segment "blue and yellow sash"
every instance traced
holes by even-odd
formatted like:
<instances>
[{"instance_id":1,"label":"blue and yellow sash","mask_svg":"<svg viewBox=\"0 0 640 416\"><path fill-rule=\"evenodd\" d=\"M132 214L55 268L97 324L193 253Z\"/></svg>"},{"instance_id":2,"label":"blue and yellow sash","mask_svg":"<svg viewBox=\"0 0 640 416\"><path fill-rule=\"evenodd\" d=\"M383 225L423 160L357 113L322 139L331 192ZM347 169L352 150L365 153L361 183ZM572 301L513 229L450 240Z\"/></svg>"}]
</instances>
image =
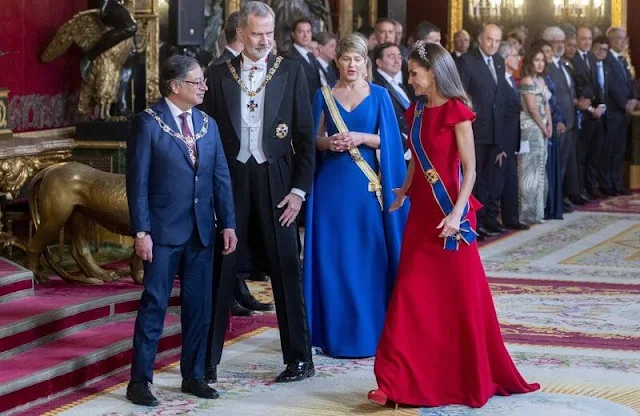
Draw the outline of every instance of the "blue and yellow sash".
<instances>
[{"instance_id":1,"label":"blue and yellow sash","mask_svg":"<svg viewBox=\"0 0 640 416\"><path fill-rule=\"evenodd\" d=\"M445 216L449 215L454 210L454 203L440 177L430 160L421 142L422 116L425 104L425 100L421 99L417 101L414 119L410 134L412 144L419 164L424 174L425 178L430 185L435 199ZM469 245L476 239L478 234L471 226L467 217L470 207L469 202L466 202L461 219L459 232L456 235L445 238L444 245L444 250L458 251L460 239ZM459 176L459 183L462 184L462 171L460 167Z\"/></svg>"}]
</instances>

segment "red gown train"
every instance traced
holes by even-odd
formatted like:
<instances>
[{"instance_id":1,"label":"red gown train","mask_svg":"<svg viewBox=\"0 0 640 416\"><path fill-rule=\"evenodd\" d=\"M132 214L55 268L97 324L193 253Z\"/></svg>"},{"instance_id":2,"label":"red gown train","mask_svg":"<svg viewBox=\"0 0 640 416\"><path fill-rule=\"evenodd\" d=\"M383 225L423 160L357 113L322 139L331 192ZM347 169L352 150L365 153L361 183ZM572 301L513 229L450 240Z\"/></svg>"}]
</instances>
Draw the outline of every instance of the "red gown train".
<instances>
[{"instance_id":1,"label":"red gown train","mask_svg":"<svg viewBox=\"0 0 640 416\"><path fill-rule=\"evenodd\" d=\"M454 404L481 407L495 394L502 395L531 392L539 388L539 384L528 384L519 373L504 345L489 286L476 244L461 243L458 251L445 251L437 226L444 217L417 162L410 191L411 207L405 231L398 275L375 360L375 373L380 391L396 403L426 407L433 407ZM421 141L435 168L441 177L453 201L457 199L459 186L458 171L460 162L454 130L455 123L475 119L475 114L459 100L451 99L442 106L424 109ZM476 224L475 212L481 205L471 196L471 210L467 216L475 230ZM407 110L407 121L413 120L415 104Z\"/></svg>"}]
</instances>

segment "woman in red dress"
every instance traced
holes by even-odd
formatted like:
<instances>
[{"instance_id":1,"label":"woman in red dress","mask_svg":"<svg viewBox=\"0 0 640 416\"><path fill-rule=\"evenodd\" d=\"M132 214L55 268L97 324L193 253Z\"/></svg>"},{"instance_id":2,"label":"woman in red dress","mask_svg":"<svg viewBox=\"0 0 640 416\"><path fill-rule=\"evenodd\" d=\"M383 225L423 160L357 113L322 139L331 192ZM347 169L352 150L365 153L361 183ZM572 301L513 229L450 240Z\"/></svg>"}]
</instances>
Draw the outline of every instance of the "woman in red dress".
<instances>
[{"instance_id":1,"label":"woman in red dress","mask_svg":"<svg viewBox=\"0 0 640 416\"><path fill-rule=\"evenodd\" d=\"M391 209L400 207L407 195L411 200L411 209L405 231L398 274L377 353L374 369L379 388L369 393L369 399L382 405L389 401L413 406L430 407L458 404L481 408L494 394L503 395L531 392L539 388L539 384L528 384L518 372L503 342L490 290L475 240L476 211L481 206L471 195L475 179L475 157L473 133L471 123L475 118L451 55L439 45L419 43L409 57L409 82L415 89L417 96L427 96L407 109L407 120L414 122L409 140L412 144L412 157L406 181L402 188L395 191L397 198Z\"/></svg>"}]
</instances>

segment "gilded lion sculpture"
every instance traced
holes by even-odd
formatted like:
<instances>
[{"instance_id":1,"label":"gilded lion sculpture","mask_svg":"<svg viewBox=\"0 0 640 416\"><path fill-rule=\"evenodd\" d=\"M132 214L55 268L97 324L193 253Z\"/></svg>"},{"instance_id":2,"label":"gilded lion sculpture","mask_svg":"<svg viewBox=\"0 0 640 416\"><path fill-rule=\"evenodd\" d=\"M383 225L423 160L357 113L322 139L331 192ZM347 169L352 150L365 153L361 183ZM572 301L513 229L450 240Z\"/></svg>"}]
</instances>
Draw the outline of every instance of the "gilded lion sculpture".
<instances>
[{"instance_id":1,"label":"gilded lion sculpture","mask_svg":"<svg viewBox=\"0 0 640 416\"><path fill-rule=\"evenodd\" d=\"M82 82L77 112L86 117L92 114L96 104L99 109L98 118L105 121L121 119L123 117L111 116L111 105L117 102L121 70L130 54L134 49L134 38L128 38L104 52L94 59L91 67L87 75L87 82ZM74 43L85 52L89 51L109 29L102 21L100 17L100 9L91 9L76 14L59 28L55 36L41 56L42 62L50 62L65 53ZM132 0L122 2L131 15L133 4Z\"/></svg>"},{"instance_id":2,"label":"gilded lion sculpture","mask_svg":"<svg viewBox=\"0 0 640 416\"><path fill-rule=\"evenodd\" d=\"M91 220L116 234L131 235L130 219L126 194L125 175L102 172L86 165L74 162L63 162L48 167L39 172L32 180L28 197L30 210L36 232L27 245L26 254L26 267L34 273L37 281L42 283L48 281L47 275L39 270L39 263L42 255L54 271L66 281L89 284L101 284L106 281L112 281L119 278L115 272L102 269L92 257L87 232ZM72 275L60 267L49 250L48 245L57 240L63 226L72 243L71 254L85 276ZM136 283L142 283L143 275L143 261L133 252L130 264L132 277Z\"/></svg>"}]
</instances>

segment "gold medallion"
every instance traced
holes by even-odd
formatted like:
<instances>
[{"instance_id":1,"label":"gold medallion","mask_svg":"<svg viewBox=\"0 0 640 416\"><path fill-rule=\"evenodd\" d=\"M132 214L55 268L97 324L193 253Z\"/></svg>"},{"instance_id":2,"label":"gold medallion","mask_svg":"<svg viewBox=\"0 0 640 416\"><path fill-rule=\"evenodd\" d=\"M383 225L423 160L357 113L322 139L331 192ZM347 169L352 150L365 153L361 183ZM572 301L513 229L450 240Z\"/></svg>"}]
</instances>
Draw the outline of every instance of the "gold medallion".
<instances>
[{"instance_id":1,"label":"gold medallion","mask_svg":"<svg viewBox=\"0 0 640 416\"><path fill-rule=\"evenodd\" d=\"M437 182L438 182L439 178L438 174L435 169L429 169L425 171L425 177L428 182L433 185Z\"/></svg>"}]
</instances>

